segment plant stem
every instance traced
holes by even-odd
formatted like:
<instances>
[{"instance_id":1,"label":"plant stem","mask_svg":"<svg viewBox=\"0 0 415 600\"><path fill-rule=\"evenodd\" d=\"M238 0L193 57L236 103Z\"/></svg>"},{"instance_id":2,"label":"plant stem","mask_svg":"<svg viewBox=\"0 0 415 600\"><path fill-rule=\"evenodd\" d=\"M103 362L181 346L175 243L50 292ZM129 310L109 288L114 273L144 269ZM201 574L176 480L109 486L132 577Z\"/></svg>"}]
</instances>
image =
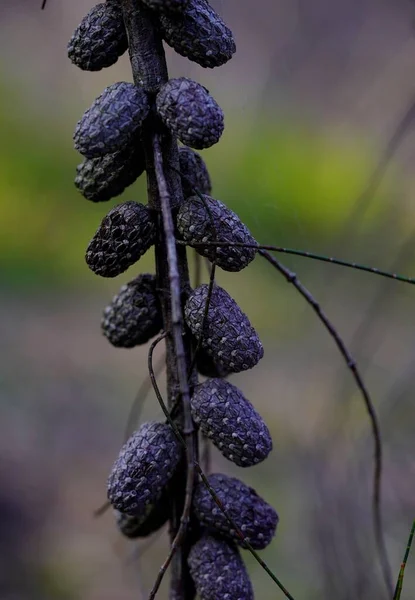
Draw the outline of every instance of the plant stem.
<instances>
[{"instance_id":1,"label":"plant stem","mask_svg":"<svg viewBox=\"0 0 415 600\"><path fill-rule=\"evenodd\" d=\"M182 189L180 180L177 141L163 128L153 111L143 132L143 142L146 158L148 205L156 213L157 237L155 245L156 277L162 308L166 347L167 393L169 408L174 405L177 399L181 398L181 409L177 418L189 445L189 454L197 452L189 414L185 409L189 399L188 375L191 363L191 349L188 337L183 335L182 309L181 305L183 293L190 289L186 251L185 247L176 246L172 226L167 231L164 225L167 218L172 223L172 212L182 200ZM134 82L145 90L153 101L158 90L168 79L167 65L156 15L137 0L120 0L129 42L129 52ZM193 484L193 458L190 464L187 460L175 486L172 505L170 534L172 545L180 529L182 537L186 530L186 513L181 523L183 506L189 511ZM187 545L185 540L177 548L172 558L172 573L170 597L176 600L194 600L194 590L187 567ZM154 145L155 135L160 141L159 148L160 158L159 162L163 167L162 178L165 188L164 193L169 199L168 214L164 214L166 209L161 203L160 175L154 161L155 151Z\"/></svg>"}]
</instances>

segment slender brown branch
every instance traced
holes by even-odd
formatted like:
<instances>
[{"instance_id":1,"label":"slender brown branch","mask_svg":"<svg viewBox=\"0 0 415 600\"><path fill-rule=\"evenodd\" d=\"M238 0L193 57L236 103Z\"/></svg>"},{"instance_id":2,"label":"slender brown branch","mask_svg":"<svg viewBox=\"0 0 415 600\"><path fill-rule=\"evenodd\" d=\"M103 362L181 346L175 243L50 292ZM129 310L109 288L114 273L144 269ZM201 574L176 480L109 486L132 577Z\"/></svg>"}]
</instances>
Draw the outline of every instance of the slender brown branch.
<instances>
[{"instance_id":1,"label":"slender brown branch","mask_svg":"<svg viewBox=\"0 0 415 600\"><path fill-rule=\"evenodd\" d=\"M355 380L357 386L361 393L371 424L375 450L374 457L373 504L374 531L384 579L390 598L393 594L393 588L391 572L384 539L381 508L382 449L381 434L377 416L370 396L356 363L336 329L324 312L319 304L308 290L299 280L296 275L265 250L260 250L259 253L285 277L288 282L292 284L314 310L336 344Z\"/></svg>"},{"instance_id":2,"label":"slender brown branch","mask_svg":"<svg viewBox=\"0 0 415 600\"><path fill-rule=\"evenodd\" d=\"M396 273L383 270L378 268L347 261L333 257L316 254L311 252L272 245L266 245L254 243L230 242L218 242L214 241L210 242L192 242L192 248L201 248L209 246L224 247L235 247L254 248L258 250L265 250L302 257L333 264L366 272L405 283L415 285L415 278L401 275ZM177 242L183 245L187 245L187 242L181 240Z\"/></svg>"},{"instance_id":3,"label":"slender brown branch","mask_svg":"<svg viewBox=\"0 0 415 600\"><path fill-rule=\"evenodd\" d=\"M194 469L195 453L195 430L191 416L190 403L190 393L187 368L187 359L183 339L184 327L181 302L181 285L174 231L174 225L171 210L170 197L163 169L163 159L159 136L154 134L153 139L154 163L162 214L162 218L167 251L169 283L170 292L172 337L174 342L175 356L183 415L183 434L186 441L186 449L187 471L184 505L179 527L171 546L170 554L161 568L148 600L154 599L166 571L175 553L185 539L190 517L195 475Z\"/></svg>"}]
</instances>

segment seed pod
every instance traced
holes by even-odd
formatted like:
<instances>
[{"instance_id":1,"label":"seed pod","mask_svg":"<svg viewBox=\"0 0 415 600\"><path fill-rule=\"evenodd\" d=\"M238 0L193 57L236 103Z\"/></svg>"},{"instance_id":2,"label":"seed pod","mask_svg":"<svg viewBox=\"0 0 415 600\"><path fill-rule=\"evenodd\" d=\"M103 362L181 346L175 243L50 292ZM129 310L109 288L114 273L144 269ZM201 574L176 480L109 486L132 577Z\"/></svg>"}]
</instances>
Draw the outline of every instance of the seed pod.
<instances>
[{"instance_id":1,"label":"seed pod","mask_svg":"<svg viewBox=\"0 0 415 600\"><path fill-rule=\"evenodd\" d=\"M145 5L154 10L160 11L161 13L182 12L188 4L190 0L141 0Z\"/></svg>"},{"instance_id":2,"label":"seed pod","mask_svg":"<svg viewBox=\"0 0 415 600\"><path fill-rule=\"evenodd\" d=\"M98 4L89 11L75 31L68 45L68 55L73 64L86 71L97 71L115 64L120 56L127 50L128 41L121 8L117 2L107 2Z\"/></svg>"},{"instance_id":3,"label":"seed pod","mask_svg":"<svg viewBox=\"0 0 415 600\"><path fill-rule=\"evenodd\" d=\"M217 285L213 287L209 308L202 333L202 327L209 287L206 283L193 290L186 303L184 312L186 323L197 340L201 339L201 345L213 359L217 363L229 372L237 373L254 367L263 356L263 347L247 316L241 310L237 304L225 290Z\"/></svg>"},{"instance_id":4,"label":"seed pod","mask_svg":"<svg viewBox=\"0 0 415 600\"><path fill-rule=\"evenodd\" d=\"M256 244L255 240L250 233L248 229L241 221L238 216L223 203L204 194L202 198L194 195L184 201L180 206L177 218L177 227L184 240L191 246L195 246L197 252L212 261L216 258L217 265L226 271L235 272L242 270L255 258L256 252L255 248L225 246L221 247L210 246L202 247L196 244L207 242Z\"/></svg>"},{"instance_id":5,"label":"seed pod","mask_svg":"<svg viewBox=\"0 0 415 600\"><path fill-rule=\"evenodd\" d=\"M103 219L100 226L88 246L86 253L86 262L93 272L103 277L114 277L122 273L138 260L150 247L155 241L155 229L153 217L148 207L135 202L129 201L114 207Z\"/></svg>"},{"instance_id":6,"label":"seed pod","mask_svg":"<svg viewBox=\"0 0 415 600\"><path fill-rule=\"evenodd\" d=\"M254 596L251 582L242 559L236 546L222 539L216 538L210 535L205 535L191 548L188 558L188 563L191 575L201 600L215 600L219 599L236 600L254 600Z\"/></svg>"},{"instance_id":7,"label":"seed pod","mask_svg":"<svg viewBox=\"0 0 415 600\"><path fill-rule=\"evenodd\" d=\"M102 331L112 345L116 347L130 348L147 342L161 330L163 325L161 309L156 290L156 277L150 274L142 274L122 287L111 303L105 308L101 324Z\"/></svg>"},{"instance_id":8,"label":"seed pod","mask_svg":"<svg viewBox=\"0 0 415 600\"><path fill-rule=\"evenodd\" d=\"M199 347L196 357L196 366L197 370L202 376L212 378L223 378L227 377L229 373L219 364L217 364L209 354L201 347Z\"/></svg>"},{"instance_id":9,"label":"seed pod","mask_svg":"<svg viewBox=\"0 0 415 600\"><path fill-rule=\"evenodd\" d=\"M274 508L259 497L255 490L237 479L221 474L210 474L208 480L210 485L223 505L226 512L253 548L259 550L265 548L271 541L274 536L278 521L278 516ZM215 502L205 485L201 481L196 488L193 503L194 512L199 521L211 531L236 541L241 547L246 546L239 537Z\"/></svg>"},{"instance_id":10,"label":"seed pod","mask_svg":"<svg viewBox=\"0 0 415 600\"><path fill-rule=\"evenodd\" d=\"M85 198L93 202L103 202L111 199L121 194L128 186L132 185L145 169L145 159L143 149L140 143L135 143L115 153L107 154L101 157L90 159L85 159L84 162L77 167L77 175L75 181L75 185Z\"/></svg>"},{"instance_id":11,"label":"seed pod","mask_svg":"<svg viewBox=\"0 0 415 600\"><path fill-rule=\"evenodd\" d=\"M128 144L147 116L149 109L148 97L142 88L126 82L118 82L107 87L86 112L76 126L74 135L75 149L88 158L93 158L118 151Z\"/></svg>"},{"instance_id":12,"label":"seed pod","mask_svg":"<svg viewBox=\"0 0 415 600\"><path fill-rule=\"evenodd\" d=\"M162 528L169 518L169 502L167 494L163 493L162 498L153 505L149 505L147 516L135 516L126 514L119 511L114 511L118 528L125 537L132 539L147 537Z\"/></svg>"},{"instance_id":13,"label":"seed pod","mask_svg":"<svg viewBox=\"0 0 415 600\"><path fill-rule=\"evenodd\" d=\"M182 143L196 149L208 148L219 141L224 129L224 116L220 107L205 88L193 80L184 77L170 80L160 89L156 99L156 105L158 113L165 124Z\"/></svg>"},{"instance_id":14,"label":"seed pod","mask_svg":"<svg viewBox=\"0 0 415 600\"><path fill-rule=\"evenodd\" d=\"M190 148L185 146L179 147L179 160L183 193L184 199L194 195L196 189L199 193L208 194L211 192L211 180L205 163L201 156Z\"/></svg>"},{"instance_id":15,"label":"seed pod","mask_svg":"<svg viewBox=\"0 0 415 600\"><path fill-rule=\"evenodd\" d=\"M272 440L267 426L252 405L237 387L226 381L219 379L209 379L201 384L197 385L191 400L192 417L205 436L209 438L225 457L242 467L252 466L264 460L272 449Z\"/></svg>"},{"instance_id":16,"label":"seed pod","mask_svg":"<svg viewBox=\"0 0 415 600\"><path fill-rule=\"evenodd\" d=\"M213 68L222 65L230 60L236 49L232 33L223 21L206 0L190 0L184 10L177 14L163 14L160 18L163 38L177 53L190 59L203 67Z\"/></svg>"},{"instance_id":17,"label":"seed pod","mask_svg":"<svg viewBox=\"0 0 415 600\"><path fill-rule=\"evenodd\" d=\"M181 458L181 447L172 429L168 424L153 422L144 424L134 433L123 447L114 465L108 481L108 498L115 509L121 512L146 518L149 514L152 506L159 500L166 485L171 478Z\"/></svg>"}]
</instances>

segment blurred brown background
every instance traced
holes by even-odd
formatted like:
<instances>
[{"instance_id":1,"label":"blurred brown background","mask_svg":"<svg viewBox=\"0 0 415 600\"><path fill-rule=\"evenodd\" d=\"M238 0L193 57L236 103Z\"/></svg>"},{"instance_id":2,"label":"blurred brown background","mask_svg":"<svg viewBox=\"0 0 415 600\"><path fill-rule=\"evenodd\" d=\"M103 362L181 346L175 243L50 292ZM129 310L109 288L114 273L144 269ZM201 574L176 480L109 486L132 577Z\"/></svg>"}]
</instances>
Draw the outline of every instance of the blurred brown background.
<instances>
[{"instance_id":1,"label":"blurred brown background","mask_svg":"<svg viewBox=\"0 0 415 600\"><path fill-rule=\"evenodd\" d=\"M72 183L79 157L71 147L75 122L107 84L131 79L127 55L109 70L91 74L79 71L68 61L65 48L72 32L93 3L79 0L48 0L47 10L40 11L41 0L1 0L0 7L0 328L0 596L1 600L61 599L82 600L144 599L167 552L164 534L151 545L125 543L116 532L111 512L96 520L91 513L105 500L107 474L121 446L130 407L146 372L146 349L116 351L100 334L100 313L123 282L153 267L150 254L116 281L98 279L85 267L84 249L110 205L92 205L78 194ZM235 33L237 52L232 62L208 72L167 51L172 76L187 75L206 85L226 112L226 130L220 144L204 153L214 182L214 195L236 210L260 241L333 255L410 275L415 270L414 179L415 137L411 117L404 122L404 134L378 187L363 194L388 143L415 100L415 5L408 0L217 0L211 2ZM213 452L214 468L232 473L250 483L279 510L280 522L277 537L262 555L297 599L376 600L386 598L374 547L370 505L373 448L369 423L352 379L329 336L295 290L259 259L239 275L219 274L218 279L238 301L260 333L267 353L255 370L231 378L265 417L274 437L274 450L267 462L242 472ZM282 257L321 303L357 359L379 412L384 442L384 515L386 540L393 569L396 575L415 510L415 413L413 395L415 376L415 289L410 286L302 258ZM283 597L255 562L245 556L259 599ZM415 559L408 565L402 600L413 598L415 590ZM161 416L153 394L142 407L141 420ZM127 191L121 199L145 200L142 180Z\"/></svg>"}]
</instances>

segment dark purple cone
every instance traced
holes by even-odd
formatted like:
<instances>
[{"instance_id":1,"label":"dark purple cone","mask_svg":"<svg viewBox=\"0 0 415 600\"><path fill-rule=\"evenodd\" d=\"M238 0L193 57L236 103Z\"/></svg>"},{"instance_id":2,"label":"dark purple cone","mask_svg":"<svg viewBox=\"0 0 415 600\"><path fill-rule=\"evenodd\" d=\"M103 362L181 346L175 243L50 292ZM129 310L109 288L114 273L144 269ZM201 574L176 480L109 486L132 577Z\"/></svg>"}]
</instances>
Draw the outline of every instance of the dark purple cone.
<instances>
[{"instance_id":1,"label":"dark purple cone","mask_svg":"<svg viewBox=\"0 0 415 600\"><path fill-rule=\"evenodd\" d=\"M148 517L152 505L159 500L166 485L171 478L181 458L181 447L172 429L168 424L153 422L144 424L134 433L123 447L114 465L108 480L108 498L115 509L133 516Z\"/></svg>"},{"instance_id":2,"label":"dark purple cone","mask_svg":"<svg viewBox=\"0 0 415 600\"><path fill-rule=\"evenodd\" d=\"M236 48L232 33L219 16L206 0L190 0L184 10L177 14L163 14L160 18L163 36L166 42L179 54L186 57L204 67L214 68L224 64L235 54Z\"/></svg>"},{"instance_id":3,"label":"dark purple cone","mask_svg":"<svg viewBox=\"0 0 415 600\"><path fill-rule=\"evenodd\" d=\"M90 159L85 159L77 168L77 175L75 181L75 185L85 198L93 202L102 202L107 201L119 195L128 187L133 184L136 180L145 170L145 160L144 153L141 143L135 143L115 153L107 154L101 157Z\"/></svg>"},{"instance_id":4,"label":"dark purple cone","mask_svg":"<svg viewBox=\"0 0 415 600\"><path fill-rule=\"evenodd\" d=\"M188 558L188 563L191 575L201 600L254 600L254 596L251 582L242 559L236 546L224 540L216 538L210 535L205 535L191 548Z\"/></svg>"},{"instance_id":5,"label":"dark purple cone","mask_svg":"<svg viewBox=\"0 0 415 600\"><path fill-rule=\"evenodd\" d=\"M210 379L196 386L191 401L192 417L205 436L209 438L225 457L241 467L248 467L259 463L265 459L272 449L272 440L267 426L251 404L237 387L226 381L219 379Z\"/></svg>"},{"instance_id":6,"label":"dark purple cone","mask_svg":"<svg viewBox=\"0 0 415 600\"><path fill-rule=\"evenodd\" d=\"M184 77L176 79L170 79L160 90L156 99L156 105L158 113L165 124L182 143L196 149L208 148L218 142L224 130L224 116L220 107L205 88L193 80Z\"/></svg>"},{"instance_id":7,"label":"dark purple cone","mask_svg":"<svg viewBox=\"0 0 415 600\"><path fill-rule=\"evenodd\" d=\"M211 246L201 247L196 244L208 242L256 244L255 240L236 214L220 201L216 200L205 194L203 198L194 195L184 201L180 206L177 218L177 228L182 237L190 246L194 246L197 252L212 261L216 258L216 264L226 271L235 272L242 270L255 258L256 248L235 247L229 246L217 247Z\"/></svg>"},{"instance_id":8,"label":"dark purple cone","mask_svg":"<svg viewBox=\"0 0 415 600\"><path fill-rule=\"evenodd\" d=\"M148 274L142 274L122 287L111 303L105 308L101 324L102 332L113 346L117 347L130 348L146 343L162 329L163 324L161 308L156 290L156 279L154 275Z\"/></svg>"},{"instance_id":9,"label":"dark purple cone","mask_svg":"<svg viewBox=\"0 0 415 600\"><path fill-rule=\"evenodd\" d=\"M264 355L263 347L258 336L247 317L227 292L221 287L214 285L208 312L204 325L203 336L201 331L209 287L206 283L193 290L186 303L184 312L186 323L197 340L201 339L201 346L214 360L218 364L229 372L237 373L254 367Z\"/></svg>"},{"instance_id":10,"label":"dark purple cone","mask_svg":"<svg viewBox=\"0 0 415 600\"><path fill-rule=\"evenodd\" d=\"M278 516L273 507L260 498L254 489L249 487L238 479L221 474L210 474L208 478L209 483L223 505L228 515L240 530L252 547L258 550L265 548L271 541L274 536L278 521ZM196 487L193 503L194 512L200 523L214 533L222 535L235 541L243 547L243 543L218 506L202 481Z\"/></svg>"},{"instance_id":11,"label":"dark purple cone","mask_svg":"<svg viewBox=\"0 0 415 600\"><path fill-rule=\"evenodd\" d=\"M109 1L104 3L99 3L89 11L75 31L68 45L68 55L73 64L86 71L97 71L115 64L119 57L128 49L128 41L121 8L118 3Z\"/></svg>"},{"instance_id":12,"label":"dark purple cone","mask_svg":"<svg viewBox=\"0 0 415 600\"><path fill-rule=\"evenodd\" d=\"M144 90L131 83L119 82L108 86L84 114L82 118L77 124L74 135L75 149L88 158L93 158L118 151L129 143L146 118L149 111L149 105L148 98Z\"/></svg>"},{"instance_id":13,"label":"dark purple cone","mask_svg":"<svg viewBox=\"0 0 415 600\"><path fill-rule=\"evenodd\" d=\"M170 505L167 493L163 493L162 497L153 505L149 505L147 516L135 516L115 511L116 520L118 528L123 535L129 539L144 538L156 532L163 527L169 518L170 514Z\"/></svg>"},{"instance_id":14,"label":"dark purple cone","mask_svg":"<svg viewBox=\"0 0 415 600\"><path fill-rule=\"evenodd\" d=\"M151 246L155 239L155 228L153 218L148 207L135 202L129 201L114 207L103 219L100 226L88 246L86 254L86 261L91 270L98 275L105 277L114 277L122 273L138 260Z\"/></svg>"},{"instance_id":15,"label":"dark purple cone","mask_svg":"<svg viewBox=\"0 0 415 600\"><path fill-rule=\"evenodd\" d=\"M211 190L211 180L205 163L202 157L192 149L186 146L179 147L179 160L183 193L184 199L192 196L197 192L204 194L210 194Z\"/></svg>"}]
</instances>

